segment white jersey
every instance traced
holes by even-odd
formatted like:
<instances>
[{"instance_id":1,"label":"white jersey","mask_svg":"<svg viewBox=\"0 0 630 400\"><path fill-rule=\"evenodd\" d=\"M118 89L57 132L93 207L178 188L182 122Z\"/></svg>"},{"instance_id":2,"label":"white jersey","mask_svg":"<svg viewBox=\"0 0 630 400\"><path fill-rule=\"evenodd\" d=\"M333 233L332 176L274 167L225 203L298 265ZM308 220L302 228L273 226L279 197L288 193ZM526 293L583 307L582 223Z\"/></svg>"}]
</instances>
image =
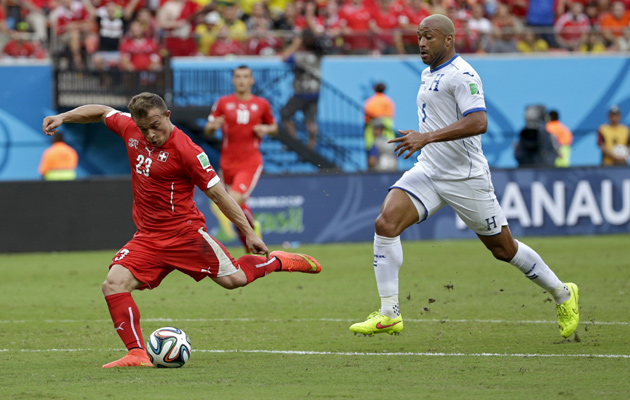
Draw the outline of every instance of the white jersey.
<instances>
[{"instance_id":1,"label":"white jersey","mask_svg":"<svg viewBox=\"0 0 630 400\"><path fill-rule=\"evenodd\" d=\"M486 112L482 83L476 71L463 59L458 54L450 60L434 69L426 68L421 75L422 81L418 92L417 99L419 122L419 130L420 134L434 131L445 127L459 120L469 113L481 111ZM466 138L450 141L430 143L422 149L418 159L420 165L427 175L433 179L441 180L462 179L481 175L489 170L488 164L482 150L480 134Z\"/></svg>"}]
</instances>

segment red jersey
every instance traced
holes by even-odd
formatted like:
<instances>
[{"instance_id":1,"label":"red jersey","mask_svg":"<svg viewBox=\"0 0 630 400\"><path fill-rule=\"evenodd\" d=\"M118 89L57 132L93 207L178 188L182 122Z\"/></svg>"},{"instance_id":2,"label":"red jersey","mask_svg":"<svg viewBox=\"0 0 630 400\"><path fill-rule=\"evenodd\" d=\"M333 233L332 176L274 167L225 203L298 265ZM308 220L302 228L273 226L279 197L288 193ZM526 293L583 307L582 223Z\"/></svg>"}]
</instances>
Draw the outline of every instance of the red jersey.
<instances>
[{"instance_id":1,"label":"red jersey","mask_svg":"<svg viewBox=\"0 0 630 400\"><path fill-rule=\"evenodd\" d=\"M428 17L431 13L429 9L425 7L420 8L422 9L417 10L412 7L403 7L401 12L398 16L399 25L403 26L409 24L413 26L414 28L404 32L403 39L404 44L417 44L418 39L417 38L416 27L421 23L424 18Z\"/></svg>"},{"instance_id":2,"label":"red jersey","mask_svg":"<svg viewBox=\"0 0 630 400\"><path fill-rule=\"evenodd\" d=\"M294 27L299 30L305 30L310 28L307 18L303 15L299 15L295 20ZM324 32L325 28L325 19L320 16L314 16L313 22L318 32Z\"/></svg>"},{"instance_id":3,"label":"red jersey","mask_svg":"<svg viewBox=\"0 0 630 400\"><path fill-rule=\"evenodd\" d=\"M266 99L253 95L249 100L239 100L235 94L220 97L213 106L211 118L216 118L223 115L225 119L222 129L223 136L220 165L222 169L238 169L245 164L250 165L262 164L263 160L259 148L261 140L254 132L253 127L260 124L270 125L276 122L273 115L271 106Z\"/></svg>"},{"instance_id":4,"label":"red jersey","mask_svg":"<svg viewBox=\"0 0 630 400\"><path fill-rule=\"evenodd\" d=\"M35 57L37 48L33 43L28 41L24 41L20 42L15 40L11 40L4 46L3 53L11 57L22 58L26 58Z\"/></svg>"},{"instance_id":5,"label":"red jersey","mask_svg":"<svg viewBox=\"0 0 630 400\"><path fill-rule=\"evenodd\" d=\"M359 31L367 31L369 28L369 21L372 17L372 13L370 9L363 5L356 6L351 3L347 3L342 6L339 11L339 17L344 20L347 27Z\"/></svg>"},{"instance_id":6,"label":"red jersey","mask_svg":"<svg viewBox=\"0 0 630 400\"><path fill-rule=\"evenodd\" d=\"M197 208L193 199L196 186L204 191L220 182L204 151L198 146L181 130L175 127L168 140L159 148L154 147L146 140L129 114L113 110L106 118L107 127L122 138L126 144L131 171L133 198L133 218L138 230L138 234L148 234L161 237L170 237L175 236L185 229L205 227L205 218Z\"/></svg>"},{"instance_id":7,"label":"red jersey","mask_svg":"<svg viewBox=\"0 0 630 400\"><path fill-rule=\"evenodd\" d=\"M57 34L61 34L65 32L67 24L74 22L84 21L88 21L91 17L84 7L83 3L80 1L73 1L69 8L62 6L57 7L54 11L57 18L56 25L57 23Z\"/></svg>"},{"instance_id":8,"label":"red jersey","mask_svg":"<svg viewBox=\"0 0 630 400\"><path fill-rule=\"evenodd\" d=\"M217 40L209 47L209 55L212 56L243 55L244 53L243 47L240 42L231 38L227 38L223 39Z\"/></svg>"},{"instance_id":9,"label":"red jersey","mask_svg":"<svg viewBox=\"0 0 630 400\"><path fill-rule=\"evenodd\" d=\"M278 38L271 36L265 36L261 37L252 37L248 39L245 46L248 55L271 55L275 54L282 44Z\"/></svg>"},{"instance_id":10,"label":"red jersey","mask_svg":"<svg viewBox=\"0 0 630 400\"><path fill-rule=\"evenodd\" d=\"M159 61L160 58L158 46L154 39L150 38L135 39L131 38L125 38L120 45L120 52L123 57L127 56L137 71L147 70L153 61Z\"/></svg>"},{"instance_id":11,"label":"red jersey","mask_svg":"<svg viewBox=\"0 0 630 400\"><path fill-rule=\"evenodd\" d=\"M576 19L569 11L563 15L559 16L554 25L554 31L565 40L577 40L590 29L590 22L586 14L579 14Z\"/></svg>"},{"instance_id":12,"label":"red jersey","mask_svg":"<svg viewBox=\"0 0 630 400\"><path fill-rule=\"evenodd\" d=\"M372 13L371 9L362 4L358 6L356 6L351 3L347 3L342 6L339 11L339 16L342 21L342 24L348 27L352 32L344 38L344 42L352 49L357 49L364 50L370 48L371 39L369 33L369 22L372 17Z\"/></svg>"}]
</instances>

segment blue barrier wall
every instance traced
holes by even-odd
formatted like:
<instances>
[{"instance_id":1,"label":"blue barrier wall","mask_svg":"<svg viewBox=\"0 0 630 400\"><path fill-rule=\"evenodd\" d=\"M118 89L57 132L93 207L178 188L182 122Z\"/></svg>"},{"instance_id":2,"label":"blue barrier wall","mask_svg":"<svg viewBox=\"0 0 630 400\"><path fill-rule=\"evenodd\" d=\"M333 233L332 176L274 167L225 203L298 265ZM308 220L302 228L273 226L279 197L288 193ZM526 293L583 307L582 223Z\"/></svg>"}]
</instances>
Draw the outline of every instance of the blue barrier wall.
<instances>
[{"instance_id":1,"label":"blue barrier wall","mask_svg":"<svg viewBox=\"0 0 630 400\"><path fill-rule=\"evenodd\" d=\"M630 233L630 169L621 167L593 168L493 170L492 174L497 196L515 236L531 236ZM262 227L265 241L271 244L297 241L311 243L371 241L374 233L374 221L390 186L400 177L400 173L370 174L345 174L306 176L266 176L261 179L249 203ZM456 216L451 207L446 207L427 220L408 229L402 236L405 240L466 238L477 237ZM206 217L211 234L218 235L218 225L209 208L209 201L201 191L194 197L199 207ZM239 242L220 237L227 243L234 244Z\"/></svg>"},{"instance_id":2,"label":"blue barrier wall","mask_svg":"<svg viewBox=\"0 0 630 400\"><path fill-rule=\"evenodd\" d=\"M89 179L74 181L47 181L3 182L0 187L0 252L19 252L117 249L129 240L134 231L131 213L131 185L129 176L123 178ZM389 187L399 178L400 174L383 174L289 175L263 177L250 202L256 217L261 223L265 242L273 249L281 245L297 246L301 243L318 243L372 241L374 221ZM630 233L630 168L571 168L567 170L493 170L493 177L497 195L515 236L542 235L576 235ZM475 235L457 219L452 209L447 207L420 224L411 227L402 234L403 240L471 238ZM204 194L200 190L194 195L198 206L206 217L209 231L224 244L239 245L238 240L230 240L220 231Z\"/></svg>"},{"instance_id":3,"label":"blue barrier wall","mask_svg":"<svg viewBox=\"0 0 630 400\"><path fill-rule=\"evenodd\" d=\"M619 104L624 112L623 122L630 125L630 58L623 56L546 56L542 57L476 56L464 56L482 76L488 108L489 129L483 137L484 150L493 168L508 168L516 166L512 148L516 133L522 129L524 109L528 104L540 104L559 110L561 119L576 135L572 159L573 166L599 165L601 155L596 145L596 128L606 121L607 110L611 104ZM32 65L0 65L0 80L3 84L0 99L0 180L38 179L37 166L42 152L50 142L41 133L41 119L51 113L51 68L46 62ZM401 129L417 128L417 113L415 101L421 71L425 67L418 57L325 57L322 66L322 78L360 105L372 94L372 84L382 80L388 87L387 93L396 101L396 126ZM92 127L79 129L67 128L68 142L78 150L80 155L80 176L127 173L129 169L124 155L119 153L125 145L103 128ZM284 67L278 58L266 59L256 58L227 60L186 58L173 60L174 75L183 69L207 69L233 67L245 63L253 66ZM176 98L177 104L205 105L209 107L214 99L201 97L193 99ZM290 94L290 83L275 88L287 99ZM319 120L328 124L330 116L319 114ZM334 121L351 125L363 122L362 121ZM401 169L406 169L412 164L408 162L401 162ZM330 101L323 95L321 102Z\"/></svg>"}]
</instances>

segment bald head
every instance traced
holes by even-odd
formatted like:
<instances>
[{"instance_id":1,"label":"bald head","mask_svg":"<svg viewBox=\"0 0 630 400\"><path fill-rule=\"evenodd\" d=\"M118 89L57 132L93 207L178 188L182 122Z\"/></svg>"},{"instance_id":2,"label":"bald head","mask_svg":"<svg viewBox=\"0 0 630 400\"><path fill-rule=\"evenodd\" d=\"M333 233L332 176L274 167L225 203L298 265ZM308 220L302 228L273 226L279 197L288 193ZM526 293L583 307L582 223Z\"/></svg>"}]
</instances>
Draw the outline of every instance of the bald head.
<instances>
[{"instance_id":1,"label":"bald head","mask_svg":"<svg viewBox=\"0 0 630 400\"><path fill-rule=\"evenodd\" d=\"M433 68L437 67L455 56L454 39L455 41L455 28L453 23L448 17L438 14L434 14L424 19L419 25L417 31L420 54L423 62Z\"/></svg>"},{"instance_id":2,"label":"bald head","mask_svg":"<svg viewBox=\"0 0 630 400\"><path fill-rule=\"evenodd\" d=\"M455 27L452 21L447 17L443 15L439 14L433 14L423 19L419 26L419 29L426 27L430 27L437 30L443 34L444 36L449 35L455 36Z\"/></svg>"}]
</instances>

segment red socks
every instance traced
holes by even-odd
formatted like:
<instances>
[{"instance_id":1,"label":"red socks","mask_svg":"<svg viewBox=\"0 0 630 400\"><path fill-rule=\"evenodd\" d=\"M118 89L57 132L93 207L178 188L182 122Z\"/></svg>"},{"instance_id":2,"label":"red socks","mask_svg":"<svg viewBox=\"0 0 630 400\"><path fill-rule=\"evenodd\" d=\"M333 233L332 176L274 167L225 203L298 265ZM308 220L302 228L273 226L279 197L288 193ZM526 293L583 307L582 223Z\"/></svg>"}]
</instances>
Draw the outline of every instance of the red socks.
<instances>
[{"instance_id":1,"label":"red socks","mask_svg":"<svg viewBox=\"0 0 630 400\"><path fill-rule=\"evenodd\" d=\"M268 262L263 256L243 255L236 262L246 275L248 284L259 278L267 275L272 272L281 270L281 263L273 256Z\"/></svg>"},{"instance_id":2,"label":"red socks","mask_svg":"<svg viewBox=\"0 0 630 400\"><path fill-rule=\"evenodd\" d=\"M105 297L116 331L126 346L128 350L135 348L145 348L144 342L140 326L140 314L136 304L130 293L126 292L105 296Z\"/></svg>"}]
</instances>

